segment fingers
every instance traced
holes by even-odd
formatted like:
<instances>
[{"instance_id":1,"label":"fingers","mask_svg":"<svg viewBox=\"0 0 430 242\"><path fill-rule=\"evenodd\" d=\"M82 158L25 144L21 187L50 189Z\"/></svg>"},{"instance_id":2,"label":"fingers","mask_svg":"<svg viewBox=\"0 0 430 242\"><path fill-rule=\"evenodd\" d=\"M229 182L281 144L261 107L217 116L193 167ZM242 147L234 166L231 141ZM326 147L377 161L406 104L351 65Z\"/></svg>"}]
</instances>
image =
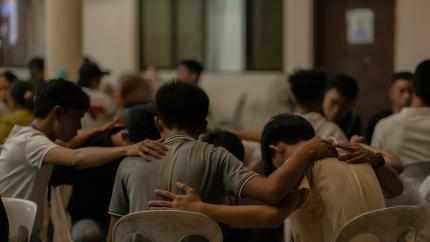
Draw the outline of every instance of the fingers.
<instances>
[{"instance_id":1,"label":"fingers","mask_svg":"<svg viewBox=\"0 0 430 242\"><path fill-rule=\"evenodd\" d=\"M151 161L149 156L144 153L144 152L139 150L137 153L138 157L139 156L146 161Z\"/></svg>"},{"instance_id":2,"label":"fingers","mask_svg":"<svg viewBox=\"0 0 430 242\"><path fill-rule=\"evenodd\" d=\"M148 204L149 207L160 207L169 208L173 208L173 203L168 201L164 201L160 200L156 201L152 200L154 201L149 201Z\"/></svg>"},{"instance_id":3,"label":"fingers","mask_svg":"<svg viewBox=\"0 0 430 242\"><path fill-rule=\"evenodd\" d=\"M176 184L177 188L178 188L184 191L188 194L193 193L194 191L194 189L190 186L186 184L182 183L178 181L177 183L176 181Z\"/></svg>"},{"instance_id":4,"label":"fingers","mask_svg":"<svg viewBox=\"0 0 430 242\"><path fill-rule=\"evenodd\" d=\"M148 148L157 153L161 155L165 155L165 152L166 148L164 144L155 141L149 140L144 140L142 143L143 146Z\"/></svg>"},{"instance_id":5,"label":"fingers","mask_svg":"<svg viewBox=\"0 0 430 242\"><path fill-rule=\"evenodd\" d=\"M159 153L153 150L152 149L145 146L140 146L140 150L145 154L149 154L148 155L153 157L159 159L162 157Z\"/></svg>"},{"instance_id":6,"label":"fingers","mask_svg":"<svg viewBox=\"0 0 430 242\"><path fill-rule=\"evenodd\" d=\"M169 199L174 200L178 195L175 194L171 192L159 189L155 189L154 192L159 195Z\"/></svg>"},{"instance_id":7,"label":"fingers","mask_svg":"<svg viewBox=\"0 0 430 242\"><path fill-rule=\"evenodd\" d=\"M360 152L354 152L352 153L344 154L339 156L338 159L342 161L347 161L354 158L359 156L363 154Z\"/></svg>"},{"instance_id":8,"label":"fingers","mask_svg":"<svg viewBox=\"0 0 430 242\"><path fill-rule=\"evenodd\" d=\"M334 146L335 148L339 148L344 150L346 151L353 152L357 150L357 147L353 146L354 145L347 144L343 143L345 144L335 144Z\"/></svg>"},{"instance_id":9,"label":"fingers","mask_svg":"<svg viewBox=\"0 0 430 242\"><path fill-rule=\"evenodd\" d=\"M363 154L359 156L354 158L347 161L345 162L353 164L363 163L365 161L366 157L364 154Z\"/></svg>"}]
</instances>

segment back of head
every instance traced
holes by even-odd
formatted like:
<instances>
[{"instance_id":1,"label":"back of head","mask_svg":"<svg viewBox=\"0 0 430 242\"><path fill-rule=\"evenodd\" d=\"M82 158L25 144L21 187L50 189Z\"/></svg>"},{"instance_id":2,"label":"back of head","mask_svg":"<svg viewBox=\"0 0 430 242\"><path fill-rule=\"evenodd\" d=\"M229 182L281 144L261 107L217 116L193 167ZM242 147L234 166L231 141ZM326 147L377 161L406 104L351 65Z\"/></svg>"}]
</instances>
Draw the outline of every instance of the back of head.
<instances>
[{"instance_id":1,"label":"back of head","mask_svg":"<svg viewBox=\"0 0 430 242\"><path fill-rule=\"evenodd\" d=\"M179 65L185 66L189 71L195 73L199 76L200 76L204 69L204 66L202 64L195 60L189 59L185 59L187 60L181 60L179 63Z\"/></svg>"},{"instance_id":2,"label":"back of head","mask_svg":"<svg viewBox=\"0 0 430 242\"><path fill-rule=\"evenodd\" d=\"M8 71L5 71L0 75L5 78L9 83L10 84L15 81L19 79L17 77L12 71L6 70Z\"/></svg>"},{"instance_id":3,"label":"back of head","mask_svg":"<svg viewBox=\"0 0 430 242\"><path fill-rule=\"evenodd\" d=\"M413 86L415 94L423 102L427 105L430 105L430 60L425 60L418 65L414 74L413 82Z\"/></svg>"},{"instance_id":4,"label":"back of head","mask_svg":"<svg viewBox=\"0 0 430 242\"><path fill-rule=\"evenodd\" d=\"M42 84L41 84L36 93L34 112L36 118L42 119L46 117L54 107L58 105L67 110L76 110L87 111L89 107L89 98L87 94L78 86L74 83L70 81L62 79L54 79Z\"/></svg>"},{"instance_id":5,"label":"back of head","mask_svg":"<svg viewBox=\"0 0 430 242\"><path fill-rule=\"evenodd\" d=\"M269 147L271 145L281 141L287 144L295 144L303 140L309 140L315 137L315 132L311 124L306 120L300 116L292 114L284 113L286 114L280 114L273 117L271 119L264 127L261 138L261 151L264 164L264 170L267 175L274 171L274 168L272 164L272 153Z\"/></svg>"},{"instance_id":6,"label":"back of head","mask_svg":"<svg viewBox=\"0 0 430 242\"><path fill-rule=\"evenodd\" d=\"M44 60L41 58L35 57L37 58L33 58L28 62L27 67L32 71L43 71L44 69Z\"/></svg>"},{"instance_id":7,"label":"back of head","mask_svg":"<svg viewBox=\"0 0 430 242\"><path fill-rule=\"evenodd\" d=\"M93 80L101 78L104 75L109 74L109 71L102 71L98 65L94 62L87 58L85 58L84 62L81 66L79 72L79 78L78 83L80 86L87 87L91 87L93 84Z\"/></svg>"},{"instance_id":8,"label":"back of head","mask_svg":"<svg viewBox=\"0 0 430 242\"><path fill-rule=\"evenodd\" d=\"M132 75L124 78L121 82L121 97L124 103L122 104L126 107L131 107L135 105L147 103L153 101L153 91L151 86L148 81L136 75Z\"/></svg>"},{"instance_id":9,"label":"back of head","mask_svg":"<svg viewBox=\"0 0 430 242\"><path fill-rule=\"evenodd\" d=\"M149 103L144 105L138 105L132 108L129 113L127 119L127 128L131 142L136 143L146 139L155 140L159 139L160 135L155 125L154 118L156 114L156 108L154 103Z\"/></svg>"},{"instance_id":10,"label":"back of head","mask_svg":"<svg viewBox=\"0 0 430 242\"><path fill-rule=\"evenodd\" d=\"M357 96L358 96L359 88L358 84L356 80L350 76L342 74L338 74L333 76L329 78L327 86L327 90L334 89L338 91L342 96L351 100L356 100Z\"/></svg>"},{"instance_id":11,"label":"back of head","mask_svg":"<svg viewBox=\"0 0 430 242\"><path fill-rule=\"evenodd\" d=\"M295 72L289 76L289 80L292 92L295 97L296 101L301 105L305 105L311 103L316 100L320 99L321 100L326 89L327 81L327 75L325 72L317 70L300 70Z\"/></svg>"},{"instance_id":12,"label":"back of head","mask_svg":"<svg viewBox=\"0 0 430 242\"><path fill-rule=\"evenodd\" d=\"M13 100L16 106L23 108L29 111L33 111L34 101L34 95L33 86L30 82L20 81L14 81L11 85L9 89L9 95Z\"/></svg>"},{"instance_id":13,"label":"back of head","mask_svg":"<svg viewBox=\"0 0 430 242\"><path fill-rule=\"evenodd\" d=\"M244 147L241 140L237 136L232 133L228 131L217 129L206 132L201 138L201 140L207 143L215 145L217 147L223 147L226 149L241 161L244 161Z\"/></svg>"},{"instance_id":14,"label":"back of head","mask_svg":"<svg viewBox=\"0 0 430 242\"><path fill-rule=\"evenodd\" d=\"M414 74L410 72L398 72L394 74L392 78L392 82L394 83L399 80L403 80L412 81L414 77Z\"/></svg>"},{"instance_id":15,"label":"back of head","mask_svg":"<svg viewBox=\"0 0 430 242\"><path fill-rule=\"evenodd\" d=\"M173 128L182 129L192 133L197 131L205 121L208 114L209 104L209 99L205 92L200 88L194 85L175 80L164 85L157 91L156 98L157 115L163 122L167 128Z\"/></svg>"}]
</instances>

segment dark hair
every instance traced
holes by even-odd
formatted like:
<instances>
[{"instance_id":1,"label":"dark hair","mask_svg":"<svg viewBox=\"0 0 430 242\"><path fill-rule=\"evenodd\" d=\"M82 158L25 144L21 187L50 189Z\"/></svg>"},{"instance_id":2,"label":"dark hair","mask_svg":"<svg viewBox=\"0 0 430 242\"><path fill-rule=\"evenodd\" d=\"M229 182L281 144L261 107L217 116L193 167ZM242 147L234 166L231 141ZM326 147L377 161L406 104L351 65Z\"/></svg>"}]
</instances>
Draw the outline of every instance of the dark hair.
<instances>
[{"instance_id":1,"label":"dark hair","mask_svg":"<svg viewBox=\"0 0 430 242\"><path fill-rule=\"evenodd\" d=\"M244 161L244 153L245 153L243 144L239 137L228 131L217 129L213 130L211 130L204 134L201 138L201 140L207 143L215 145L217 147L223 147L226 149L241 161Z\"/></svg>"},{"instance_id":2,"label":"dark hair","mask_svg":"<svg viewBox=\"0 0 430 242\"><path fill-rule=\"evenodd\" d=\"M44 70L44 60L41 58L35 57L37 58L32 58L28 63L27 65L30 70L35 70L39 71Z\"/></svg>"},{"instance_id":3,"label":"dark hair","mask_svg":"<svg viewBox=\"0 0 430 242\"><path fill-rule=\"evenodd\" d=\"M327 88L327 90L334 89L340 93L343 96L347 98L352 100L356 100L357 97L359 92L359 88L358 84L356 80L350 76L343 74L339 74L333 76L329 78Z\"/></svg>"},{"instance_id":4,"label":"dark hair","mask_svg":"<svg viewBox=\"0 0 430 242\"><path fill-rule=\"evenodd\" d=\"M80 68L79 73L79 77L78 84L81 86L86 87L90 87L92 83L91 83L93 78L97 78L101 77L110 73L109 71L102 71L99 66L88 58L85 58L83 63Z\"/></svg>"},{"instance_id":5,"label":"dark hair","mask_svg":"<svg viewBox=\"0 0 430 242\"><path fill-rule=\"evenodd\" d=\"M9 88L9 94L10 96L14 101L16 105L22 108L24 108L31 112L33 111L34 101L34 93L33 86L31 83L23 81L14 81Z\"/></svg>"},{"instance_id":6,"label":"dark hair","mask_svg":"<svg viewBox=\"0 0 430 242\"><path fill-rule=\"evenodd\" d=\"M430 60L425 60L418 65L415 72L413 80L413 86L415 94L418 97L427 105L430 105Z\"/></svg>"},{"instance_id":7,"label":"dark hair","mask_svg":"<svg viewBox=\"0 0 430 242\"><path fill-rule=\"evenodd\" d=\"M268 175L275 170L272 163L273 158L272 153L269 146L281 141L287 144L295 144L302 140L310 140L315 136L315 132L311 124L305 119L297 115L291 114L280 114L273 117L271 119L264 127L261 138L261 149L262 157L264 164L264 171L266 175Z\"/></svg>"},{"instance_id":8,"label":"dark hair","mask_svg":"<svg viewBox=\"0 0 430 242\"><path fill-rule=\"evenodd\" d=\"M70 81L62 79L54 79L41 84L36 93L35 104L35 118L45 118L54 107L58 105L67 110L73 109L78 110L87 111L90 103L88 95L78 86L74 83Z\"/></svg>"},{"instance_id":9,"label":"dark hair","mask_svg":"<svg viewBox=\"0 0 430 242\"><path fill-rule=\"evenodd\" d=\"M392 78L392 82L394 83L399 80L405 80L412 81L414 77L414 74L411 72L397 72L399 73L395 73Z\"/></svg>"},{"instance_id":10,"label":"dark hair","mask_svg":"<svg viewBox=\"0 0 430 242\"><path fill-rule=\"evenodd\" d=\"M326 89L327 81L327 75L325 72L317 70L298 70L293 73L289 78L289 80L292 92L295 97L296 101L300 104L304 105L309 103L317 99L322 97Z\"/></svg>"},{"instance_id":11,"label":"dark hair","mask_svg":"<svg viewBox=\"0 0 430 242\"><path fill-rule=\"evenodd\" d=\"M175 128L184 129L192 132L196 131L205 120L208 114L209 104L209 99L205 92L201 88L178 80L173 81L163 85L156 93L156 100L157 114L168 128Z\"/></svg>"},{"instance_id":12,"label":"dark hair","mask_svg":"<svg viewBox=\"0 0 430 242\"><path fill-rule=\"evenodd\" d=\"M144 105L138 105L132 108L129 112L127 119L127 128L131 142L136 143L146 139L156 140L160 138L160 134L156 127L154 118L156 114L156 109L154 103L149 103Z\"/></svg>"},{"instance_id":13,"label":"dark hair","mask_svg":"<svg viewBox=\"0 0 430 242\"><path fill-rule=\"evenodd\" d=\"M15 81L19 79L17 77L12 71L6 70L8 71L5 71L0 75L3 76L9 83L10 84Z\"/></svg>"},{"instance_id":14,"label":"dark hair","mask_svg":"<svg viewBox=\"0 0 430 242\"><path fill-rule=\"evenodd\" d=\"M192 72L197 74L199 77L202 72L203 72L204 68L204 66L200 63L195 60L188 59L186 60L181 60L178 65L182 65L186 67L186 68Z\"/></svg>"}]
</instances>

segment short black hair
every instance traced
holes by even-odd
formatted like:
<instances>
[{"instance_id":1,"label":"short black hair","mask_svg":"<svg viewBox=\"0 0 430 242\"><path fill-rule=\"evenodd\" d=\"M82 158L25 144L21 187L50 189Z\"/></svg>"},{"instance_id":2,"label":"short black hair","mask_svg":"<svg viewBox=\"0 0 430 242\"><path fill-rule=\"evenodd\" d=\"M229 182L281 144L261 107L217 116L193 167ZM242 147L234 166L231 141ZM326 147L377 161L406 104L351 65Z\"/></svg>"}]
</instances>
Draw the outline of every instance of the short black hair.
<instances>
[{"instance_id":1,"label":"short black hair","mask_svg":"<svg viewBox=\"0 0 430 242\"><path fill-rule=\"evenodd\" d=\"M77 110L88 111L90 103L88 95L78 86L74 83L70 81L63 79L54 79L44 83L40 84L36 93L34 113L36 118L45 118L54 107L58 105L67 110L71 110L72 109Z\"/></svg>"},{"instance_id":2,"label":"short black hair","mask_svg":"<svg viewBox=\"0 0 430 242\"><path fill-rule=\"evenodd\" d=\"M289 81L293 95L295 96L296 101L300 104L305 105L310 103L318 98L322 98L324 93L326 89L327 81L328 78L326 72L318 70L297 70L293 74L289 76Z\"/></svg>"},{"instance_id":3,"label":"short black hair","mask_svg":"<svg viewBox=\"0 0 430 242\"><path fill-rule=\"evenodd\" d=\"M348 75L342 74L336 74L338 75L334 75L329 78L327 86L327 90L334 89L340 93L344 97L352 100L356 100L358 96L359 91L359 87L357 81L352 77Z\"/></svg>"},{"instance_id":4,"label":"short black hair","mask_svg":"<svg viewBox=\"0 0 430 242\"><path fill-rule=\"evenodd\" d=\"M31 83L24 81L14 81L9 88L9 94L10 96L14 101L16 105L22 108L24 108L31 112L33 111L34 101L34 93L33 86Z\"/></svg>"},{"instance_id":5,"label":"short black hair","mask_svg":"<svg viewBox=\"0 0 430 242\"><path fill-rule=\"evenodd\" d=\"M18 80L17 76L11 71L9 70L4 71L1 75L2 76L10 83L8 84L10 84L15 81Z\"/></svg>"},{"instance_id":6,"label":"short black hair","mask_svg":"<svg viewBox=\"0 0 430 242\"><path fill-rule=\"evenodd\" d=\"M414 76L413 81L413 86L415 94L418 97L427 105L430 105L430 59L422 62L417 66Z\"/></svg>"},{"instance_id":7,"label":"short black hair","mask_svg":"<svg viewBox=\"0 0 430 242\"><path fill-rule=\"evenodd\" d=\"M186 67L189 70L194 73L196 73L199 77L202 72L203 72L204 68L204 66L199 62L195 60L189 59L184 59L186 60L181 60L178 65L182 65Z\"/></svg>"},{"instance_id":8,"label":"short black hair","mask_svg":"<svg viewBox=\"0 0 430 242\"><path fill-rule=\"evenodd\" d=\"M392 78L392 83L394 83L399 80L405 80L412 81L414 77L414 74L411 72L398 72L394 74Z\"/></svg>"},{"instance_id":9,"label":"short black hair","mask_svg":"<svg viewBox=\"0 0 430 242\"><path fill-rule=\"evenodd\" d=\"M37 58L32 58L28 63L27 65L30 70L33 70L40 71L44 70L44 60L42 58L36 57Z\"/></svg>"},{"instance_id":10,"label":"short black hair","mask_svg":"<svg viewBox=\"0 0 430 242\"><path fill-rule=\"evenodd\" d=\"M209 99L205 92L201 88L178 80L175 80L160 87L156 94L156 99L157 115L168 128L175 128L184 129L191 132L195 132L205 120L208 114L209 104Z\"/></svg>"},{"instance_id":11,"label":"short black hair","mask_svg":"<svg viewBox=\"0 0 430 242\"><path fill-rule=\"evenodd\" d=\"M131 142L136 143L146 139L155 140L160 139L160 134L158 130L155 125L155 121L154 118L156 114L156 107L154 103L149 103L144 105L138 105L134 107L129 111L127 119L127 128Z\"/></svg>"},{"instance_id":12,"label":"short black hair","mask_svg":"<svg viewBox=\"0 0 430 242\"><path fill-rule=\"evenodd\" d=\"M201 138L201 140L207 143L215 145L217 147L223 147L226 149L242 162L244 161L244 153L245 153L243 144L239 137L232 133L228 131L219 129L213 129L215 130L210 130L204 134Z\"/></svg>"},{"instance_id":13,"label":"short black hair","mask_svg":"<svg viewBox=\"0 0 430 242\"><path fill-rule=\"evenodd\" d=\"M271 118L271 119L264 127L261 138L261 149L262 157L264 164L264 171L267 176L276 169L272 165L273 156L269 146L281 141L287 144L295 144L302 140L309 140L315 137L315 132L311 124L307 120L300 116L292 114L284 113L286 114L279 114Z\"/></svg>"}]
</instances>

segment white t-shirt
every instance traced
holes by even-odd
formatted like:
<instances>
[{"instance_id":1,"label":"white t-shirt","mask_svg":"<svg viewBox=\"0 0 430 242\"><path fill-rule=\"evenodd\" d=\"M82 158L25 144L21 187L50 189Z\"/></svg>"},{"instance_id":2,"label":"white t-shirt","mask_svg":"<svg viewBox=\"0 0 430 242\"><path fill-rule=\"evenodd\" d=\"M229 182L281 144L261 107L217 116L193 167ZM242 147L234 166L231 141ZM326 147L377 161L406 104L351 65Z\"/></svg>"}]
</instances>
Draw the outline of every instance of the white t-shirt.
<instances>
[{"instance_id":1,"label":"white t-shirt","mask_svg":"<svg viewBox=\"0 0 430 242\"><path fill-rule=\"evenodd\" d=\"M313 127L315 131L315 134L323 139L327 139L331 137L335 138L337 142L341 143L345 142L349 142L346 136L337 124L333 122L327 120L324 116L319 113L315 112L311 112L309 113L303 114L295 113L300 116L301 116L307 120Z\"/></svg>"},{"instance_id":2,"label":"white t-shirt","mask_svg":"<svg viewBox=\"0 0 430 242\"><path fill-rule=\"evenodd\" d=\"M408 165L417 163L430 162L430 107L408 107L410 108L405 108L399 113L390 116L377 123L372 140L372 146L387 149L392 151L399 155L405 165Z\"/></svg>"},{"instance_id":3,"label":"white t-shirt","mask_svg":"<svg viewBox=\"0 0 430 242\"><path fill-rule=\"evenodd\" d=\"M38 210L33 230L33 234L37 235L40 231L43 219L43 207L47 189L52 170L52 165L45 164L43 163L46 153L57 145L46 137L43 133L31 127L25 127L16 125L12 130L2 148L0 155L0 193L2 197L9 197L25 199L33 201L38 204Z\"/></svg>"}]
</instances>

